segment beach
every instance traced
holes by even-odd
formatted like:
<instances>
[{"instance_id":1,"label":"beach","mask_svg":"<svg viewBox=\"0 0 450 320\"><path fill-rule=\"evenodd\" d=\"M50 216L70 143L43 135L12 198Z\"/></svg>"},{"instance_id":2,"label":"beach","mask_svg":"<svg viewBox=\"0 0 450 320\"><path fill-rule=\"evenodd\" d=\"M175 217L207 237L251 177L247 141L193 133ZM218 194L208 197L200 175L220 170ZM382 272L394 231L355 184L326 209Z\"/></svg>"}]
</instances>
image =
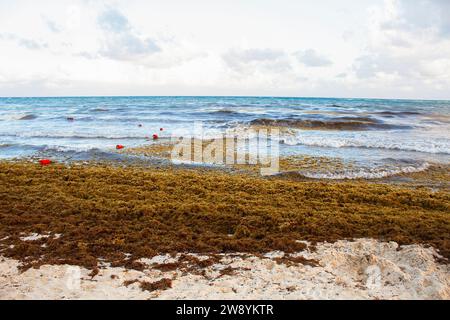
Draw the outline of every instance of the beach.
<instances>
[{"instance_id":1,"label":"beach","mask_svg":"<svg viewBox=\"0 0 450 320\"><path fill-rule=\"evenodd\" d=\"M445 102L386 100L188 97L98 97L94 98L1 98L0 124L0 299L371 299L450 299L449 259L450 255L450 175L449 104Z\"/></svg>"},{"instance_id":2,"label":"beach","mask_svg":"<svg viewBox=\"0 0 450 320\"><path fill-rule=\"evenodd\" d=\"M395 302L380 303L376 300L402 300L399 314L425 312L417 302L405 308L404 300L450 301L450 0L276 1L167 1L119 0L22 1L0 0L0 302L16 314L23 310L48 315L87 314L87 308L65 303L62 311L47 310L49 303L34 302L32 308L17 308L17 300L147 300L137 302L92 306L103 318L108 310L121 317L163 314L164 318L209 318L269 317L282 319L311 312L318 318L323 313L381 317L393 314ZM336 300L364 300L363 313ZM439 309L426 309L428 316Z\"/></svg>"},{"instance_id":3,"label":"beach","mask_svg":"<svg viewBox=\"0 0 450 320\"><path fill-rule=\"evenodd\" d=\"M127 269L103 264L96 275L92 276L91 270L70 265L44 265L37 269L30 269L22 273L18 269L20 265L17 260L3 258L0 262L0 269L2 273L0 280L0 294L3 299L111 299L128 300L167 299L234 300L238 299L293 300L387 299L391 300L406 299L449 300L449 293L448 265L436 263L436 253L433 249L415 245L400 247L394 242L385 243L367 239L361 239L356 241L339 241L333 244L319 244L313 251L305 250L299 256L318 260L318 265L299 263L287 264L279 263L279 258L284 254L280 252L272 252L262 256L220 254L220 261L199 270L196 266L186 264L178 270L173 269L173 261L178 261L180 256L163 255L144 260L146 264L144 270ZM209 260L208 256L193 255L203 260ZM380 278L384 279L380 284L376 281Z\"/></svg>"},{"instance_id":4,"label":"beach","mask_svg":"<svg viewBox=\"0 0 450 320\"><path fill-rule=\"evenodd\" d=\"M44 167L32 162L5 161L0 164L1 193L0 240L2 259L0 263L3 274L0 293L3 298L39 298L62 299L67 298L174 299L192 298L202 289L204 299L273 299L403 299L449 299L449 188L434 190L428 186L360 181L303 181L290 177L266 177L209 169L91 163L56 164ZM81 290L67 288L67 270L80 266ZM370 270L378 272L381 282L371 287ZM168 283L161 287L145 286L165 279Z\"/></svg>"}]
</instances>

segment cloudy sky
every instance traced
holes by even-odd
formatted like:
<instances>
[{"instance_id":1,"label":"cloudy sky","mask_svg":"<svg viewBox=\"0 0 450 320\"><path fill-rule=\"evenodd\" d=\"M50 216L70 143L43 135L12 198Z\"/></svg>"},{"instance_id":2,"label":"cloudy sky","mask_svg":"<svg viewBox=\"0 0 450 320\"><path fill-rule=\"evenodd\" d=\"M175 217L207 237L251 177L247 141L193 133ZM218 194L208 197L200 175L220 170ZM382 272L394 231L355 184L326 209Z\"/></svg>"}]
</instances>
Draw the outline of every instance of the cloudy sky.
<instances>
[{"instance_id":1,"label":"cloudy sky","mask_svg":"<svg viewBox=\"0 0 450 320\"><path fill-rule=\"evenodd\" d=\"M129 95L247 95L450 99L450 0L221 0L130 0L124 1L78 0L44 0L38 1L0 0L0 96Z\"/></svg>"}]
</instances>

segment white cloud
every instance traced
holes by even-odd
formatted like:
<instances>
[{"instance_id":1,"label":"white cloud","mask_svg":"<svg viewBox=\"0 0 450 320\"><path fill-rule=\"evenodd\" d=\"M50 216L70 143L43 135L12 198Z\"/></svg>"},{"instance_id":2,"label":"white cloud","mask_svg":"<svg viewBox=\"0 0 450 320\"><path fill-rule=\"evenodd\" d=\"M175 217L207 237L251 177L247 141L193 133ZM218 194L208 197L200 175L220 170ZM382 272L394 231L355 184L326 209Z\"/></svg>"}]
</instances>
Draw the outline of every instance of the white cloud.
<instances>
[{"instance_id":1,"label":"white cloud","mask_svg":"<svg viewBox=\"0 0 450 320\"><path fill-rule=\"evenodd\" d=\"M365 53L356 59L353 65L355 76L366 81L371 85L382 90L386 83L386 78L390 79L389 85L400 88L415 88L415 92L432 92L445 96L445 89L450 89L450 34L448 29L450 18L446 13L450 8L450 1L432 0L415 1L405 0L385 0L383 6L372 8L371 13L371 19L368 36L368 46Z\"/></svg>"},{"instance_id":2,"label":"white cloud","mask_svg":"<svg viewBox=\"0 0 450 320\"><path fill-rule=\"evenodd\" d=\"M250 74L260 70L276 72L281 72L290 70L291 67L286 54L280 50L265 48L254 48L250 49L233 49L228 51L222 55L223 60L230 69L237 72Z\"/></svg>"},{"instance_id":3,"label":"white cloud","mask_svg":"<svg viewBox=\"0 0 450 320\"><path fill-rule=\"evenodd\" d=\"M287 0L252 2L234 0L219 2L200 0L145 1L105 0L100 1L80 0L61 1L43 0L39 2L28 0L14 1L0 1L0 42L2 57L0 61L0 95L38 95L167 94L327 96L426 98L450 98L450 6L449 0L377 0L305 1Z\"/></svg>"},{"instance_id":4,"label":"white cloud","mask_svg":"<svg viewBox=\"0 0 450 320\"><path fill-rule=\"evenodd\" d=\"M62 32L62 27L59 25L54 21L44 16L42 16L42 18L44 22L47 27L51 32L56 33Z\"/></svg>"},{"instance_id":5,"label":"white cloud","mask_svg":"<svg viewBox=\"0 0 450 320\"><path fill-rule=\"evenodd\" d=\"M296 57L297 57L298 61L309 67L323 67L332 65L332 61L326 57L318 53L313 49L309 49L304 51L299 51L295 53Z\"/></svg>"},{"instance_id":6,"label":"white cloud","mask_svg":"<svg viewBox=\"0 0 450 320\"><path fill-rule=\"evenodd\" d=\"M103 46L99 53L101 55L112 59L133 61L137 59L141 59L162 50L153 39L141 36L131 27L127 18L116 9L109 8L100 15L98 19L98 22L105 35Z\"/></svg>"},{"instance_id":7,"label":"white cloud","mask_svg":"<svg viewBox=\"0 0 450 320\"><path fill-rule=\"evenodd\" d=\"M444 37L450 36L450 2L447 0L422 0L418 1L404 0L398 0L391 4L386 4L389 6L393 6L396 14L396 19L385 22L382 27L387 30L394 29L392 30L419 31L426 30L431 33L435 32Z\"/></svg>"},{"instance_id":8,"label":"white cloud","mask_svg":"<svg viewBox=\"0 0 450 320\"><path fill-rule=\"evenodd\" d=\"M31 50L38 50L49 47L48 46L48 44L44 42L40 41L39 42L32 39L29 39L25 38L12 34L6 33L8 34L0 34L0 40L6 40L15 42L17 45Z\"/></svg>"},{"instance_id":9,"label":"white cloud","mask_svg":"<svg viewBox=\"0 0 450 320\"><path fill-rule=\"evenodd\" d=\"M98 22L102 29L109 32L116 33L131 32L131 26L130 26L127 18L116 9L109 8L101 13L98 18Z\"/></svg>"}]
</instances>

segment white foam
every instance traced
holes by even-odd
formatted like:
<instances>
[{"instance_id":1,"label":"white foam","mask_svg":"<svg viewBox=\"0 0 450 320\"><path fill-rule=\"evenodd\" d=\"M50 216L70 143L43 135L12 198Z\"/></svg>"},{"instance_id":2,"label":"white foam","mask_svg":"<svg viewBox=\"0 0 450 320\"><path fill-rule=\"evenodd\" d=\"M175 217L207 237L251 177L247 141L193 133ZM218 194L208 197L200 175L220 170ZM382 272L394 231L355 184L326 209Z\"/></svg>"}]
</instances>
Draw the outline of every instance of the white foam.
<instances>
[{"instance_id":1,"label":"white foam","mask_svg":"<svg viewBox=\"0 0 450 320\"><path fill-rule=\"evenodd\" d=\"M346 179L377 179L384 178L404 173L408 173L421 172L429 169L431 165L428 163L424 163L419 166L409 166L398 168L389 169L381 168L361 168L354 170L348 170L345 172L337 172L333 173L331 172L321 173L305 172L301 172L302 175L308 178L317 179L343 180Z\"/></svg>"},{"instance_id":2,"label":"white foam","mask_svg":"<svg viewBox=\"0 0 450 320\"><path fill-rule=\"evenodd\" d=\"M284 143L288 145L300 145L320 147L341 148L347 147L370 148L375 148L406 151L412 151L436 154L440 153L445 154L450 154L450 139L426 137L419 136L415 137L411 134L407 135L393 132L389 133L377 134L373 133L369 134L365 133L341 133L337 134L323 133L319 134L306 132L301 132L294 136L288 136L284 137Z\"/></svg>"}]
</instances>

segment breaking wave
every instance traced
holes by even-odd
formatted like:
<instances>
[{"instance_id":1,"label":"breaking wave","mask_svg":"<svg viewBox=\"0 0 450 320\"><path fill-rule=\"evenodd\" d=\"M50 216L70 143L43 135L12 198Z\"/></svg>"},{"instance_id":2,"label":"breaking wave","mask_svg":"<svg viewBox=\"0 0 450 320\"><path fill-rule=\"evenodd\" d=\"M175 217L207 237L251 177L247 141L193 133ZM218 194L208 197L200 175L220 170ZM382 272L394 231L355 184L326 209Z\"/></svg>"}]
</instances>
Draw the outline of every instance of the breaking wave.
<instances>
[{"instance_id":1,"label":"breaking wave","mask_svg":"<svg viewBox=\"0 0 450 320\"><path fill-rule=\"evenodd\" d=\"M92 109L89 111L94 112L107 112L110 110L106 108L97 107L97 108Z\"/></svg>"},{"instance_id":2,"label":"breaking wave","mask_svg":"<svg viewBox=\"0 0 450 320\"><path fill-rule=\"evenodd\" d=\"M375 112L374 114L385 116L412 116L419 115L423 114L419 112L407 111L382 111L380 112Z\"/></svg>"},{"instance_id":3,"label":"breaking wave","mask_svg":"<svg viewBox=\"0 0 450 320\"><path fill-rule=\"evenodd\" d=\"M399 125L387 124L379 120L367 117L341 117L328 120L293 119L266 119L264 118L253 120L249 124L254 125L282 127L287 127L299 129L333 130L370 130L376 129L380 130L393 129L402 129L411 128L408 126L403 126Z\"/></svg>"},{"instance_id":4,"label":"breaking wave","mask_svg":"<svg viewBox=\"0 0 450 320\"><path fill-rule=\"evenodd\" d=\"M341 148L349 147L354 148L381 149L420 152L435 154L450 154L450 140L426 139L413 139L407 140L398 138L396 139L395 135L389 137L357 136L347 137L326 135L328 136L307 136L299 134L295 136L286 136L283 140L284 144L289 145L300 145L316 147Z\"/></svg>"},{"instance_id":5,"label":"breaking wave","mask_svg":"<svg viewBox=\"0 0 450 320\"><path fill-rule=\"evenodd\" d=\"M302 172L298 172L303 176L307 178L316 179L342 180L365 179L379 179L394 176L401 174L409 173L422 172L427 170L432 166L428 163L424 163L418 166L409 166L398 168L367 168L349 169L343 172L330 172L322 173Z\"/></svg>"},{"instance_id":6,"label":"breaking wave","mask_svg":"<svg viewBox=\"0 0 450 320\"><path fill-rule=\"evenodd\" d=\"M217 110L210 112L213 114L230 114L230 115L234 114L238 114L240 113L229 109L219 109L221 110Z\"/></svg>"},{"instance_id":7,"label":"breaking wave","mask_svg":"<svg viewBox=\"0 0 450 320\"><path fill-rule=\"evenodd\" d=\"M28 115L24 115L17 119L20 120L33 120L37 118L37 116L33 114L26 114Z\"/></svg>"}]
</instances>

